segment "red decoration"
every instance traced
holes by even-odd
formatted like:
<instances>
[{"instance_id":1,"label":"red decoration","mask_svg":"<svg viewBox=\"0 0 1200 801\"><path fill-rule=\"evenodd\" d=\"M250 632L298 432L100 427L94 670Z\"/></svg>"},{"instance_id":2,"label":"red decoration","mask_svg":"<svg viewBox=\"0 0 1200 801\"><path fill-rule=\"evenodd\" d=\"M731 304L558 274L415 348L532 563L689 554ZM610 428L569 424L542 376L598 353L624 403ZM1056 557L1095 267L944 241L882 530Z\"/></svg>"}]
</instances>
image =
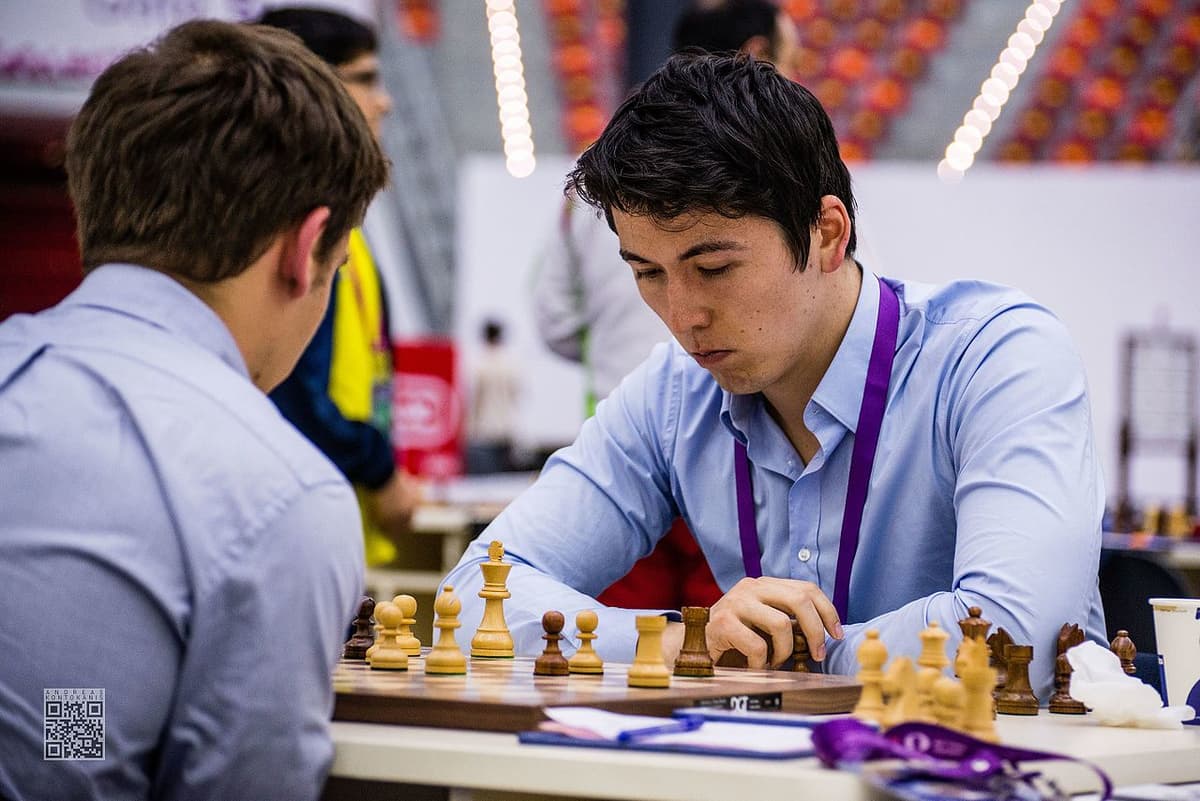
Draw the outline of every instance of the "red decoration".
<instances>
[{"instance_id":1,"label":"red decoration","mask_svg":"<svg viewBox=\"0 0 1200 801\"><path fill-rule=\"evenodd\" d=\"M421 43L429 43L437 39L440 32L440 19L436 0L396 0L395 8L399 27L402 34L411 40Z\"/></svg>"}]
</instances>

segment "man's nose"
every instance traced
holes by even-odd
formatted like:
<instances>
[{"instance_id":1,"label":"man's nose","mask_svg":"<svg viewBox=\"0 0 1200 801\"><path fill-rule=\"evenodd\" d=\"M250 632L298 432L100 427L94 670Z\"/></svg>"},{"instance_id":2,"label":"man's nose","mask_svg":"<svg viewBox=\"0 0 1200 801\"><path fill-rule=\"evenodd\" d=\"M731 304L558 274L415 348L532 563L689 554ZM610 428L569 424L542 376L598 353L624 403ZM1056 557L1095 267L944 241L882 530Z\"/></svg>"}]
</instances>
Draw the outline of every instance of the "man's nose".
<instances>
[{"instance_id":1,"label":"man's nose","mask_svg":"<svg viewBox=\"0 0 1200 801\"><path fill-rule=\"evenodd\" d=\"M667 325L675 333L682 333L698 328L703 328L711 323L711 310L704 296L687 279L670 282L667 291Z\"/></svg>"}]
</instances>

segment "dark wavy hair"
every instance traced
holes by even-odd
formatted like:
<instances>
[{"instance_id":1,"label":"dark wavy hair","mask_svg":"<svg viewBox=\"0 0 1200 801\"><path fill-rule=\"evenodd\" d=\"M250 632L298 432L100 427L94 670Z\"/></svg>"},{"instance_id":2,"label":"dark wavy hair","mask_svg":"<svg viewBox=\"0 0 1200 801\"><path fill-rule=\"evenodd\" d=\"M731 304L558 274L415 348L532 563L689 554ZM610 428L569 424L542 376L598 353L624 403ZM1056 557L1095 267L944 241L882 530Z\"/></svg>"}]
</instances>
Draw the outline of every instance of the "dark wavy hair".
<instances>
[{"instance_id":1,"label":"dark wavy hair","mask_svg":"<svg viewBox=\"0 0 1200 801\"><path fill-rule=\"evenodd\" d=\"M582 154L567 179L567 192L604 211L612 228L612 209L665 222L688 212L714 212L727 217L759 216L778 222L800 270L807 264L811 229L819 222L822 195L834 195L843 201L852 222L847 256L856 249L855 208L849 173L840 155L831 120L809 90L779 74L772 64L742 55L714 55L686 53L672 57L623 102L597 141Z\"/></svg>"},{"instance_id":2,"label":"dark wavy hair","mask_svg":"<svg viewBox=\"0 0 1200 801\"><path fill-rule=\"evenodd\" d=\"M365 54L376 54L379 48L376 35L372 29L352 18L343 14L318 8L300 7L267 9L257 21L260 24L287 30L300 38L306 46L329 64L336 67L344 65Z\"/></svg>"}]
</instances>

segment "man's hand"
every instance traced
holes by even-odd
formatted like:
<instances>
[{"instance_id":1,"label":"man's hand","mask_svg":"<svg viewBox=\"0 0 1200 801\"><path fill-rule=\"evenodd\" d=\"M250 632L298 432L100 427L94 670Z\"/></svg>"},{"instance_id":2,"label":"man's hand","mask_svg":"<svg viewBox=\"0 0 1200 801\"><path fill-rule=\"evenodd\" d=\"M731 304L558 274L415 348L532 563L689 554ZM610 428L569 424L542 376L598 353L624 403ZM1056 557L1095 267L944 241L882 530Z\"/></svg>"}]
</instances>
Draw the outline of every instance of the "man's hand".
<instances>
[{"instance_id":1,"label":"man's hand","mask_svg":"<svg viewBox=\"0 0 1200 801\"><path fill-rule=\"evenodd\" d=\"M397 469L385 484L368 496L368 512L371 518L389 538L396 540L410 533L413 512L424 496L420 483L416 478L404 471Z\"/></svg>"},{"instance_id":2,"label":"man's hand","mask_svg":"<svg viewBox=\"0 0 1200 801\"><path fill-rule=\"evenodd\" d=\"M811 582L768 577L742 579L711 608L706 634L710 654L716 660L726 651L735 650L745 655L749 668L761 669L767 665L769 640L772 668L781 665L792 653L794 641L791 619L795 619L806 636L814 661L824 660L826 631L836 639L841 639L843 633L838 614L832 603L816 585Z\"/></svg>"}]
</instances>

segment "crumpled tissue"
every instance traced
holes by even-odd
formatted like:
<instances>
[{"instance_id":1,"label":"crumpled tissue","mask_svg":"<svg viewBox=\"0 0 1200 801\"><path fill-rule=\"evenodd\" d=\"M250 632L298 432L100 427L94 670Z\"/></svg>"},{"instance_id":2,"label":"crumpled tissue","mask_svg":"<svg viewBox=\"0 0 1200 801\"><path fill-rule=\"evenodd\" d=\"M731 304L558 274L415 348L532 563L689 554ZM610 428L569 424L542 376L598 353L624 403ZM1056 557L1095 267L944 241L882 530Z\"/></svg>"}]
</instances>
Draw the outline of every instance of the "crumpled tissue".
<instances>
[{"instance_id":1,"label":"crumpled tissue","mask_svg":"<svg viewBox=\"0 0 1200 801\"><path fill-rule=\"evenodd\" d=\"M1095 718L1104 725L1162 729L1182 728L1182 722L1194 718L1197 712L1189 706L1164 707L1158 691L1134 677L1126 674L1121 667L1120 660L1112 651L1092 641L1087 641L1067 650L1066 656L1073 670L1069 691L1070 695L1090 708Z\"/></svg>"}]
</instances>

